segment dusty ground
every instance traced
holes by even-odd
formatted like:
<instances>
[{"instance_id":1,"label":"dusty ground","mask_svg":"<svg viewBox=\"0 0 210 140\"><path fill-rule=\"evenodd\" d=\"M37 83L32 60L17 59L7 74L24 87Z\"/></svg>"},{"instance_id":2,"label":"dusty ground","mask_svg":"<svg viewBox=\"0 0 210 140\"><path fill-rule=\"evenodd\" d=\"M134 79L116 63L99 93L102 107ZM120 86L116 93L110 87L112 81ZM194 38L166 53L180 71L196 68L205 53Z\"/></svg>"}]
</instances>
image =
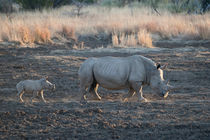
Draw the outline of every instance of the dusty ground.
<instances>
[{"instance_id":1,"label":"dusty ground","mask_svg":"<svg viewBox=\"0 0 210 140\"><path fill-rule=\"evenodd\" d=\"M0 139L83 139L210 139L210 43L183 43L178 44L167 42L160 42L155 45L161 48L153 49L106 49L74 50L70 47L53 45L49 46L42 45L37 48L23 48L13 44L1 43L0 48ZM140 54L150 58L156 62L163 64L168 62L168 67L164 74L165 79L169 79L171 84L175 86L183 86L183 88L171 93L167 99L163 100L154 93L147 87L143 88L144 96L151 101L147 103L137 102L136 96L131 99L127 102L121 102L121 98L127 91L110 91L100 88L99 93L102 97L102 101L89 100L88 104L79 104L80 95L78 86L79 82L77 74L78 69L81 63L86 59L93 56L98 57L109 55L116 56L129 56L127 55ZM49 76L49 81L56 84L56 91L52 93L49 91L45 91L45 99L49 102L45 104L38 98L31 103L30 100L31 95L23 95L24 103L20 103L18 97L16 97L16 91L15 86L18 81L25 79L38 79L45 75Z\"/></svg>"}]
</instances>

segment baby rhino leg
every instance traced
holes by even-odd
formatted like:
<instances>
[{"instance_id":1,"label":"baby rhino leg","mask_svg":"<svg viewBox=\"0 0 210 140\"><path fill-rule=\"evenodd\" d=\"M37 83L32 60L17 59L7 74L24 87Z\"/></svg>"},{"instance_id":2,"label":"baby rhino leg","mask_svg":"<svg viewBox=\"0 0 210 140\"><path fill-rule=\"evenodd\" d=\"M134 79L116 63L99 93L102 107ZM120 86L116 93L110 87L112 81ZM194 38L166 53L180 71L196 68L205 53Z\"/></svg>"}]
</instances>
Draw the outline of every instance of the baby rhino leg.
<instances>
[{"instance_id":1,"label":"baby rhino leg","mask_svg":"<svg viewBox=\"0 0 210 140\"><path fill-rule=\"evenodd\" d=\"M33 99L39 95L39 92L35 91L32 92L33 95L31 99L31 103L33 100Z\"/></svg>"},{"instance_id":2,"label":"baby rhino leg","mask_svg":"<svg viewBox=\"0 0 210 140\"><path fill-rule=\"evenodd\" d=\"M42 99L46 104L46 100L44 99L43 90L41 90L40 94L41 94Z\"/></svg>"},{"instance_id":3,"label":"baby rhino leg","mask_svg":"<svg viewBox=\"0 0 210 140\"><path fill-rule=\"evenodd\" d=\"M17 92L17 95L19 99L20 97L20 101L23 102L24 102L22 98L22 97L24 93L24 89L22 85L18 84L17 87L18 94Z\"/></svg>"},{"instance_id":4,"label":"baby rhino leg","mask_svg":"<svg viewBox=\"0 0 210 140\"><path fill-rule=\"evenodd\" d=\"M24 90L19 92L18 91L18 95L22 103L23 102L24 102L22 98L23 94L24 94Z\"/></svg>"}]
</instances>

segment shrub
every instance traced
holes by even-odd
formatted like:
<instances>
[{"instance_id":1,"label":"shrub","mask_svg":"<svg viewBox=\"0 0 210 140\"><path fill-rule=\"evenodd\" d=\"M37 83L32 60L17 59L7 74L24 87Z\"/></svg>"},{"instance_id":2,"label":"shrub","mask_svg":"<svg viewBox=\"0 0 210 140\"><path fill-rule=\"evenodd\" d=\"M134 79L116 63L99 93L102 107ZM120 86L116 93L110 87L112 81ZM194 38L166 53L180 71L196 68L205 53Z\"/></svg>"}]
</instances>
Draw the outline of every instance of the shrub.
<instances>
[{"instance_id":1,"label":"shrub","mask_svg":"<svg viewBox=\"0 0 210 140\"><path fill-rule=\"evenodd\" d=\"M16 4L12 1L14 0L0 0L0 12L5 13L10 13L19 11L19 5Z\"/></svg>"},{"instance_id":2,"label":"shrub","mask_svg":"<svg viewBox=\"0 0 210 140\"><path fill-rule=\"evenodd\" d=\"M210 0L202 0L201 4L202 8L202 11L205 12L209 10L210 10Z\"/></svg>"},{"instance_id":3,"label":"shrub","mask_svg":"<svg viewBox=\"0 0 210 140\"><path fill-rule=\"evenodd\" d=\"M139 30L139 32L137 34L139 44L140 44L147 47L152 48L153 48L152 39L150 35L150 33L143 29L144 30Z\"/></svg>"},{"instance_id":4,"label":"shrub","mask_svg":"<svg viewBox=\"0 0 210 140\"><path fill-rule=\"evenodd\" d=\"M36 9L40 10L48 8L52 8L53 6L53 0L16 0L17 3L21 5L24 9L34 10Z\"/></svg>"},{"instance_id":5,"label":"shrub","mask_svg":"<svg viewBox=\"0 0 210 140\"><path fill-rule=\"evenodd\" d=\"M65 38L70 39L76 40L75 30L72 28L66 25L64 25L63 24L61 33Z\"/></svg>"}]
</instances>

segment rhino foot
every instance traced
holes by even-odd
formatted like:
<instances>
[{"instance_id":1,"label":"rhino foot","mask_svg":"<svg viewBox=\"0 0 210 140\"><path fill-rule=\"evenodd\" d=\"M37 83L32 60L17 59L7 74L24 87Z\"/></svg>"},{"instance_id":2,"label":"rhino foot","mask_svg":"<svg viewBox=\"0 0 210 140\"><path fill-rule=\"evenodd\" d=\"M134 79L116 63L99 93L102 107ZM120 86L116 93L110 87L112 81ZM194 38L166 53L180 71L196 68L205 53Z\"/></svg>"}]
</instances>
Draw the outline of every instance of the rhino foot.
<instances>
[{"instance_id":1,"label":"rhino foot","mask_svg":"<svg viewBox=\"0 0 210 140\"><path fill-rule=\"evenodd\" d=\"M141 98L137 100L140 102L148 102L148 100L146 98L142 97Z\"/></svg>"},{"instance_id":2,"label":"rhino foot","mask_svg":"<svg viewBox=\"0 0 210 140\"><path fill-rule=\"evenodd\" d=\"M87 103L87 99L85 95L84 94L81 98L80 103L82 104L86 104Z\"/></svg>"},{"instance_id":3,"label":"rhino foot","mask_svg":"<svg viewBox=\"0 0 210 140\"><path fill-rule=\"evenodd\" d=\"M80 104L87 104L87 100L80 100Z\"/></svg>"},{"instance_id":4,"label":"rhino foot","mask_svg":"<svg viewBox=\"0 0 210 140\"><path fill-rule=\"evenodd\" d=\"M97 100L101 100L101 97L99 96L97 96Z\"/></svg>"},{"instance_id":5,"label":"rhino foot","mask_svg":"<svg viewBox=\"0 0 210 140\"><path fill-rule=\"evenodd\" d=\"M92 99L95 100L101 100L101 97L98 95L92 95Z\"/></svg>"},{"instance_id":6,"label":"rhino foot","mask_svg":"<svg viewBox=\"0 0 210 140\"><path fill-rule=\"evenodd\" d=\"M124 98L123 101L124 102L128 102L128 98Z\"/></svg>"}]
</instances>

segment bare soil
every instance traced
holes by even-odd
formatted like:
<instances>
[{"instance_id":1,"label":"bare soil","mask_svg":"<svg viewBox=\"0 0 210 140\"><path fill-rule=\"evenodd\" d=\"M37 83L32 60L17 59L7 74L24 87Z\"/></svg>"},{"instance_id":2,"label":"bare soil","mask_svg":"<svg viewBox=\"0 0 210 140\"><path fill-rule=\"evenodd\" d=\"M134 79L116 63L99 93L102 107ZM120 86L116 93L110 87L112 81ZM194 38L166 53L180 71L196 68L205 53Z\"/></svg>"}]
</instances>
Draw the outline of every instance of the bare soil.
<instances>
[{"instance_id":1,"label":"bare soil","mask_svg":"<svg viewBox=\"0 0 210 140\"><path fill-rule=\"evenodd\" d=\"M107 48L101 49L97 48L86 50L73 50L72 46L60 45L40 45L33 48L27 47L21 47L12 43L0 43L0 139L127 139L206 139L210 139L210 43L198 43L195 45L187 43L182 43L158 42L155 49L133 48ZM80 104L79 82L77 72L81 63L86 59L90 57L113 56L128 56L135 54L139 54L150 58L156 62L163 64L168 63L168 67L164 72L164 78L170 80L171 85L184 87L171 93L170 93L167 99L163 99L158 96L148 87L143 88L144 95L150 102L142 103L137 101L137 96L132 97L128 102L123 102L122 97L127 91L111 91L100 88L99 93L102 97L102 101L94 101L89 97L87 104ZM30 102L31 94L23 94L24 103L20 103L15 86L20 80L29 79L38 79L44 76L48 76L50 81L56 84L56 92L44 91L44 95L48 103L43 103L41 99L37 98L32 102Z\"/></svg>"}]
</instances>

